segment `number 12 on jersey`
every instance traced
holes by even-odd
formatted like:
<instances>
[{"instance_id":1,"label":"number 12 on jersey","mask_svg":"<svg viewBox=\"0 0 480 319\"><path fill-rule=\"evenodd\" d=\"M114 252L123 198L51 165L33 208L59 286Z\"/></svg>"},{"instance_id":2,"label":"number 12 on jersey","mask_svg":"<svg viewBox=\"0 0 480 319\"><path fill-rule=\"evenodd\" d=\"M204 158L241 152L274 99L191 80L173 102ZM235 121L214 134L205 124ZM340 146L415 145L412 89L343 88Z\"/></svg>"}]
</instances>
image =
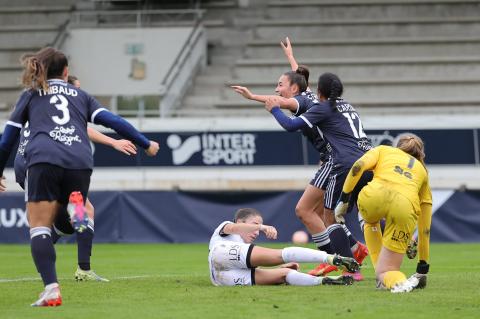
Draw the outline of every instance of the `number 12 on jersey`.
<instances>
[{"instance_id":1,"label":"number 12 on jersey","mask_svg":"<svg viewBox=\"0 0 480 319\"><path fill-rule=\"evenodd\" d=\"M341 114L345 117L346 117L352 130L352 132L355 138L359 139L360 138L367 138L367 136L364 131L363 128L360 118L357 113L353 112L349 113L350 112L346 112ZM356 119L358 124L358 130L354 122Z\"/></svg>"}]
</instances>

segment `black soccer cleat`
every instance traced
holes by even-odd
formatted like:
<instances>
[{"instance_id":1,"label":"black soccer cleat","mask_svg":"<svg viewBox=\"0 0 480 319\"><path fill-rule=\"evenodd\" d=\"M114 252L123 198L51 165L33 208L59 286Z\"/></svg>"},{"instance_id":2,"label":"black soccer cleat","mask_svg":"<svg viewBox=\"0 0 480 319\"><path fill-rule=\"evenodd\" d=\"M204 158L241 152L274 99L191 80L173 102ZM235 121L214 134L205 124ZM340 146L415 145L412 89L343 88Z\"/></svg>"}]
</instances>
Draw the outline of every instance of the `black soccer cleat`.
<instances>
[{"instance_id":1,"label":"black soccer cleat","mask_svg":"<svg viewBox=\"0 0 480 319\"><path fill-rule=\"evenodd\" d=\"M329 276L323 277L322 281L322 285L346 285L344 286L352 285L354 281L353 277L348 275L341 275L339 276Z\"/></svg>"},{"instance_id":2,"label":"black soccer cleat","mask_svg":"<svg viewBox=\"0 0 480 319\"><path fill-rule=\"evenodd\" d=\"M349 272L352 273L359 271L360 267L359 263L353 258L349 257L343 257L338 255L334 255L332 263L336 266L338 267L342 267Z\"/></svg>"}]
</instances>

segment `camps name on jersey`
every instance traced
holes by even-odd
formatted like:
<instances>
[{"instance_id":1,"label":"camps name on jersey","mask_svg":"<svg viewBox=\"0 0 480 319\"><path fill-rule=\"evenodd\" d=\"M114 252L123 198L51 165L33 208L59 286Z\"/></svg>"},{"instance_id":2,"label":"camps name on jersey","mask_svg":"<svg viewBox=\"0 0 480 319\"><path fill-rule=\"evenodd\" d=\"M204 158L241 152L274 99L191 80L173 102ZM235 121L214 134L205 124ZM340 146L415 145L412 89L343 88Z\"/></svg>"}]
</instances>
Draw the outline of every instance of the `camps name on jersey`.
<instances>
[{"instance_id":1,"label":"camps name on jersey","mask_svg":"<svg viewBox=\"0 0 480 319\"><path fill-rule=\"evenodd\" d=\"M39 96L42 96L54 94L62 94L74 97L78 95L78 91L70 87L65 86L61 85L53 85L49 86L49 87L47 91L46 91L42 89L38 90Z\"/></svg>"}]
</instances>

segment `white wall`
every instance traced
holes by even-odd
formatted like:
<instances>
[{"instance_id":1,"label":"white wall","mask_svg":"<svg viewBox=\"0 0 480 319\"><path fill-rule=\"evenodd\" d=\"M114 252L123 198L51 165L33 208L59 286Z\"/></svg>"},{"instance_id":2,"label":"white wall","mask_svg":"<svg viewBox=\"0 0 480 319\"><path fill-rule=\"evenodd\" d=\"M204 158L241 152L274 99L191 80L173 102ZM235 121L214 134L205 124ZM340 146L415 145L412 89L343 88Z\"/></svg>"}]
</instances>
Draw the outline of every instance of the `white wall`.
<instances>
[{"instance_id":1,"label":"white wall","mask_svg":"<svg viewBox=\"0 0 480 319\"><path fill-rule=\"evenodd\" d=\"M169 27L167 28L149 28L93 29L72 29L64 44L62 50L69 56L70 73L77 76L80 80L83 88L92 95L156 95L160 93L160 84L190 34L192 27ZM135 56L127 54L127 47L130 43L143 45L143 52L135 57L146 63L146 76L142 81L130 78L132 60Z\"/></svg>"}]
</instances>

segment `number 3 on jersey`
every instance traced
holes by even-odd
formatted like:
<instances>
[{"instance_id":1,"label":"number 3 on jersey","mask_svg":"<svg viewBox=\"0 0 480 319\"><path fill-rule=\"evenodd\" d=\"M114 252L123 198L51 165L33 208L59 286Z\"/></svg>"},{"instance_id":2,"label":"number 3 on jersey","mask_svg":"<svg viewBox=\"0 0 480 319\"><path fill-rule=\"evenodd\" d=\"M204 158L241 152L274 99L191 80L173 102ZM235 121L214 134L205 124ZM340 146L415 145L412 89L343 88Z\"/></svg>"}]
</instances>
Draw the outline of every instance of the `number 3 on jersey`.
<instances>
[{"instance_id":1,"label":"number 3 on jersey","mask_svg":"<svg viewBox=\"0 0 480 319\"><path fill-rule=\"evenodd\" d=\"M353 133L354 137L358 139L361 138L367 138L367 135L364 133L361 121L357 113L353 112L351 113L342 113L342 115L346 117L349 123ZM354 120L358 120L358 131L355 125Z\"/></svg>"},{"instance_id":2,"label":"number 3 on jersey","mask_svg":"<svg viewBox=\"0 0 480 319\"><path fill-rule=\"evenodd\" d=\"M54 104L54 105L57 109L58 110L62 112L62 117L57 116L53 116L51 117L54 122L59 125L63 125L69 122L70 120L70 116L68 108L68 101L64 96L60 95L53 95L50 100L50 104Z\"/></svg>"}]
</instances>

